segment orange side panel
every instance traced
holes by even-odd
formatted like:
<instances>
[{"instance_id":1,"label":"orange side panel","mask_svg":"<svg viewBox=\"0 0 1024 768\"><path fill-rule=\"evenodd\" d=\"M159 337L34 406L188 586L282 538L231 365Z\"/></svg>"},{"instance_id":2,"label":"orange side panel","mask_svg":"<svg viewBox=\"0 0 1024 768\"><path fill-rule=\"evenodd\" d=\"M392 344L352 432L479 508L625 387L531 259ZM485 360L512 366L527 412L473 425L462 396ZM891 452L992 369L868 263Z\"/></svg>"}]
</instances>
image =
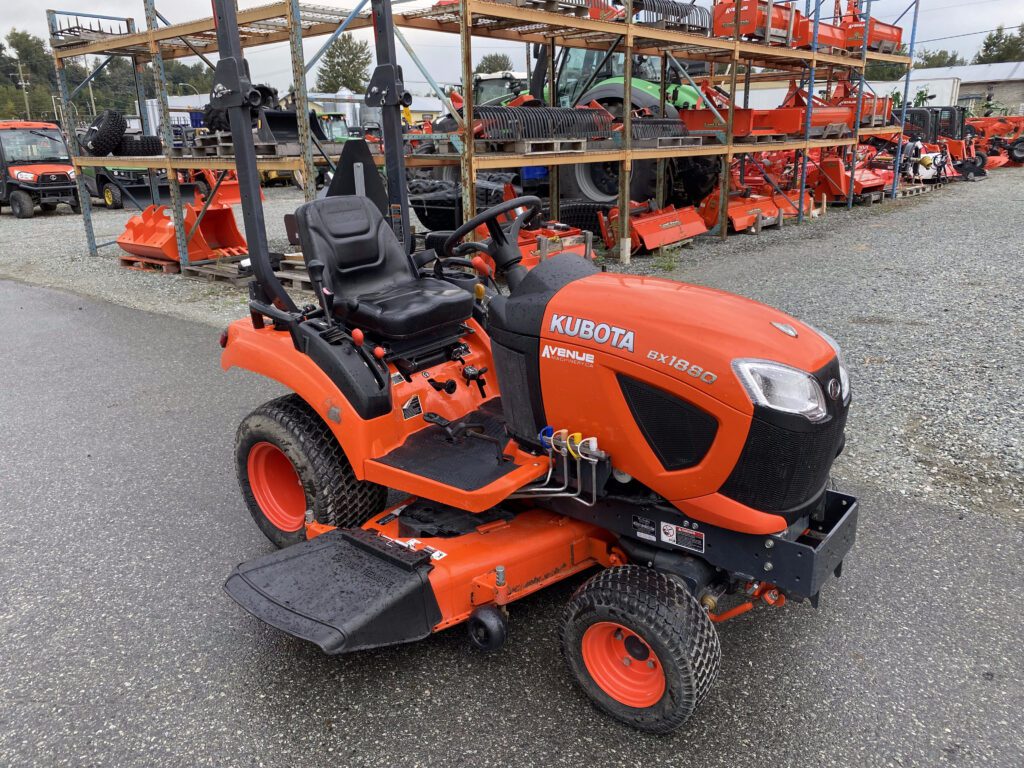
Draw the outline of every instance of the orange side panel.
<instances>
[{"instance_id":1,"label":"orange side panel","mask_svg":"<svg viewBox=\"0 0 1024 768\"><path fill-rule=\"evenodd\" d=\"M429 578L441 610L442 618L435 632L465 620L477 606L488 604L503 605L519 599L576 573L598 565L606 566L612 563L614 538L608 532L594 526L538 509L524 511L507 523L483 526L474 533L448 538L407 539L399 537L399 523L396 519L381 525L371 520L364 526L415 550L430 548L433 552L433 566ZM505 585L498 585L495 569L498 564L505 568Z\"/></svg>"}]
</instances>

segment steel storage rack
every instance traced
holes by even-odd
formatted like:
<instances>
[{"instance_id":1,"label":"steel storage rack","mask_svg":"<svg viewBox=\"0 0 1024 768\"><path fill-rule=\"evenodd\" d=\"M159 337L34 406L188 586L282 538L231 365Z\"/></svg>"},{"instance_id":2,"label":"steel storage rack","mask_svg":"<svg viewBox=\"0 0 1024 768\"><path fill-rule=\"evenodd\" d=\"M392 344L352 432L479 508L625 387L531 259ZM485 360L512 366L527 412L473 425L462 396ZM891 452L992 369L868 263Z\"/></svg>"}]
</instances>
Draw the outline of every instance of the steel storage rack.
<instances>
[{"instance_id":1,"label":"steel storage rack","mask_svg":"<svg viewBox=\"0 0 1024 768\"><path fill-rule=\"evenodd\" d=\"M544 165L550 169L552 207L557 213L558 169L584 160L619 164L620 259L629 261L629 174L635 161L657 161L660 174L667 159L681 157L718 157L721 162L720 189L722 200L716 232L725 237L729 171L734 158L750 156L765 147L735 141L734 130L739 67L745 67L744 81L798 78L811 95L817 74L847 72L857 80L856 116L850 137L811 138L813 98L809 98L803 136L771 144L772 151L797 151L801 159L799 197L802 219L808 150L846 147L852 156L862 136L899 131L899 125L887 129L860 126L865 87L864 70L870 61L884 61L909 67L904 92L909 92L909 71L915 35L912 27L910 56L869 50L865 33L860 53L825 51L818 39L824 0L805 0L806 17L813 22L813 35L806 50L741 39L738 24L732 38L714 37L665 24L647 24L635 14L653 0L626 0L622 14L613 20L588 11L596 0L457 0L445 3L393 0L405 12L394 14L395 36L449 109L451 103L401 33L404 28L458 34L463 83L472 82L473 38L542 44L548 48L548 81L555 83L554 54L561 47L623 53L623 100L632 91L634 55L660 60L663 72L669 58L708 62L712 83L728 84L729 106L719 117L718 142L680 146L635 146L630 109L623 109L620 145L585 152L572 151L538 154L478 151L472 133L475 122L472 89L465 87L461 115L453 108L459 132L450 139L460 154L453 156L407 155L407 166L460 164L464 218L475 215L477 171ZM331 160L315 157L310 134L305 76L338 34L372 26L365 0L358 0L351 10L309 6L294 0L282 1L238 11L241 48L283 42L289 44L302 151L299 157L259 157L260 169L299 170L312 180L315 166ZM71 97L63 70L63 60L84 55L130 55L138 66L152 61L165 134L170 131L162 61L171 58L214 55L218 49L213 18L163 26L153 0L144 0L148 29L115 35L60 28L59 17L73 12L51 12L51 38L65 112ZM118 165L167 171L172 197L177 193L176 170L198 168L233 169L234 158L166 158L118 158ZM171 208L181 258L187 259L187 243L179 193ZM330 36L310 62L303 62L302 40L317 36ZM82 206L91 253L97 253L87 198ZM73 158L76 168L107 163L105 158L86 157L78 150ZM771 6L794 4L796 0L761 0ZM858 17L870 24L871 1ZM913 18L916 27L918 0L912 0ZM550 87L547 95L554 105L556 88ZM311 183L305 184L307 198L315 194Z\"/></svg>"}]
</instances>

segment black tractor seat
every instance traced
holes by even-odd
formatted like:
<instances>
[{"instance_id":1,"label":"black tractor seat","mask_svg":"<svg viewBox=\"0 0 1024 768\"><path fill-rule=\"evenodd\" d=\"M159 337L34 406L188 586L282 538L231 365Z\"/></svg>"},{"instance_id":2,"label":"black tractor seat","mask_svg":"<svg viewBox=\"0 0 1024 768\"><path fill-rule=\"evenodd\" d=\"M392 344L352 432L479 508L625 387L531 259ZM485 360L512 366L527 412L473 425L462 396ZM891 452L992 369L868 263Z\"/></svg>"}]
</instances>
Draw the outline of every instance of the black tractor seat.
<instances>
[{"instance_id":1,"label":"black tractor seat","mask_svg":"<svg viewBox=\"0 0 1024 768\"><path fill-rule=\"evenodd\" d=\"M296 223L306 266L316 262L323 264L322 289L334 295L334 315L347 325L383 339L402 340L454 330L472 314L473 295L448 281L419 276L417 269L376 206L367 198L355 196L337 196L319 199L300 206L296 211Z\"/></svg>"}]
</instances>

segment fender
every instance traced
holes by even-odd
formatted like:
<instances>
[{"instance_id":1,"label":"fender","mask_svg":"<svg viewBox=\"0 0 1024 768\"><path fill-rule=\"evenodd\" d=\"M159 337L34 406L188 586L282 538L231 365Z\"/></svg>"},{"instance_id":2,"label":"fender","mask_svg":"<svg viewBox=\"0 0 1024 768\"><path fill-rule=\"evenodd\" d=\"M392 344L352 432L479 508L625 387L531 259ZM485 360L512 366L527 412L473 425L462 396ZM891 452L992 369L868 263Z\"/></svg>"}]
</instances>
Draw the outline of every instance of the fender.
<instances>
[{"instance_id":1,"label":"fender","mask_svg":"<svg viewBox=\"0 0 1024 768\"><path fill-rule=\"evenodd\" d=\"M338 441L359 479L364 479L364 461L387 450L391 441L387 439L392 431L387 414L371 419L363 419L329 376L307 355L297 350L288 331L277 331L270 326L260 329L254 328L250 319L241 319L231 324L227 331L227 341L221 357L221 367L225 370L236 367L262 375L279 383L302 398L323 420Z\"/></svg>"}]
</instances>

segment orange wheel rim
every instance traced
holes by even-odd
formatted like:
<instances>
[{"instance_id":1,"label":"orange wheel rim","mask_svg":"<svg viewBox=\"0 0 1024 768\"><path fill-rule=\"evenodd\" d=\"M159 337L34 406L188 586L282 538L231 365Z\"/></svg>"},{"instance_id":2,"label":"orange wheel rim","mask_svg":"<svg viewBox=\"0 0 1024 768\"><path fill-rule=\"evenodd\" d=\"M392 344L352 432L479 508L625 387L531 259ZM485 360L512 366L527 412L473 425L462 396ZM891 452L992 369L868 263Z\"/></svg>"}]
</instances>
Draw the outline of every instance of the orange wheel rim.
<instances>
[{"instance_id":1,"label":"orange wheel rim","mask_svg":"<svg viewBox=\"0 0 1024 768\"><path fill-rule=\"evenodd\" d=\"M621 704L636 708L649 708L661 700L666 688L665 672L659 658L650 647L637 633L622 625L612 622L599 622L590 626L584 634L581 643L583 660L589 674L602 691Z\"/></svg>"},{"instance_id":2,"label":"orange wheel rim","mask_svg":"<svg viewBox=\"0 0 1024 768\"><path fill-rule=\"evenodd\" d=\"M277 528L286 532L298 531L305 524L306 497L300 479L291 461L281 449L268 442L260 442L253 445L249 452L247 462L248 480L254 496L265 517Z\"/></svg>"}]
</instances>

